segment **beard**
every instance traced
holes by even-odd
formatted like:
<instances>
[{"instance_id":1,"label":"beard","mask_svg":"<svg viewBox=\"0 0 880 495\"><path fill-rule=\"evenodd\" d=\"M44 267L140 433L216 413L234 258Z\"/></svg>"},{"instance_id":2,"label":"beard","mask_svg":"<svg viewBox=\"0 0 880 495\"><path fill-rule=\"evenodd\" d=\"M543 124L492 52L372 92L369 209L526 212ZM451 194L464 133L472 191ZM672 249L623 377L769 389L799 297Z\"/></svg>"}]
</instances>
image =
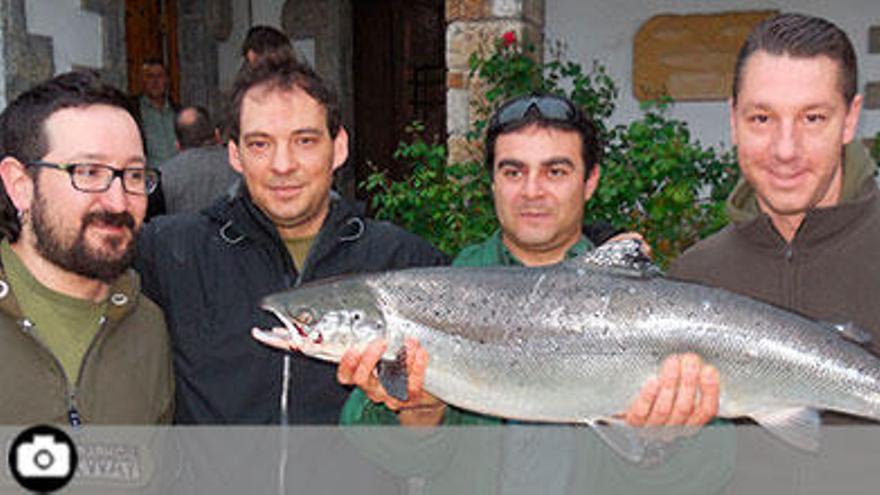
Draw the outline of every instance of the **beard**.
<instances>
[{"instance_id":1,"label":"beard","mask_svg":"<svg viewBox=\"0 0 880 495\"><path fill-rule=\"evenodd\" d=\"M85 214L82 218L78 232L73 236L60 225L57 215L53 216L45 197L35 190L36 201L31 211L31 225L34 233L36 250L47 260L65 270L87 278L111 284L131 266L135 256L135 249L138 232L134 229L136 223L132 215L127 212L113 213L105 211L95 211ZM86 239L86 230L92 224L126 227L132 235L127 239L123 236L115 236L105 239L106 249L91 247Z\"/></svg>"}]
</instances>

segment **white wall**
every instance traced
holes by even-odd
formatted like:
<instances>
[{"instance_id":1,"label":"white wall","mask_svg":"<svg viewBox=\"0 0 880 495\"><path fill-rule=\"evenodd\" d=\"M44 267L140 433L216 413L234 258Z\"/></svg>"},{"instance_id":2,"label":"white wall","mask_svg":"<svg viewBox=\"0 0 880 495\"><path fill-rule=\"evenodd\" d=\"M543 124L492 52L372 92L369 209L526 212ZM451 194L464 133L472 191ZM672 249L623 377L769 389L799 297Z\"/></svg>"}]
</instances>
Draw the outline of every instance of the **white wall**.
<instances>
[{"instance_id":1,"label":"white wall","mask_svg":"<svg viewBox=\"0 0 880 495\"><path fill-rule=\"evenodd\" d=\"M238 0L232 2L233 10L233 29L229 39L219 44L218 49L218 63L220 87L222 91L229 88L241 64L240 49L242 43L249 28L253 25L269 25L282 30L281 21L282 9L287 0ZM248 3L251 4L252 19L249 25L248 12Z\"/></svg>"},{"instance_id":2,"label":"white wall","mask_svg":"<svg viewBox=\"0 0 880 495\"><path fill-rule=\"evenodd\" d=\"M581 62L586 70L594 59L599 59L608 69L610 74L620 87L617 110L612 119L616 122L626 122L638 117L638 102L633 96L631 81L633 39L642 23L658 14L716 13L732 11L776 9L782 11L795 11L827 18L843 29L849 36L856 50L859 63L859 92L863 91L865 81L880 81L880 54L868 55L867 50L868 26L880 24L880 0L778 0L774 1L740 0L733 2L724 0L546 0L545 34L548 41L563 40L568 44L568 58ZM682 102L675 105L672 115L688 122L693 134L705 144L713 145L722 142L729 147L729 129L726 102ZM863 111L859 131L860 137L872 137L880 128L880 110Z\"/></svg>"},{"instance_id":3,"label":"white wall","mask_svg":"<svg viewBox=\"0 0 880 495\"><path fill-rule=\"evenodd\" d=\"M102 18L98 14L81 10L82 0L26 0L25 5L27 28L29 33L48 36L52 38L54 70L56 74L69 71L75 66L97 68L102 67Z\"/></svg>"}]
</instances>

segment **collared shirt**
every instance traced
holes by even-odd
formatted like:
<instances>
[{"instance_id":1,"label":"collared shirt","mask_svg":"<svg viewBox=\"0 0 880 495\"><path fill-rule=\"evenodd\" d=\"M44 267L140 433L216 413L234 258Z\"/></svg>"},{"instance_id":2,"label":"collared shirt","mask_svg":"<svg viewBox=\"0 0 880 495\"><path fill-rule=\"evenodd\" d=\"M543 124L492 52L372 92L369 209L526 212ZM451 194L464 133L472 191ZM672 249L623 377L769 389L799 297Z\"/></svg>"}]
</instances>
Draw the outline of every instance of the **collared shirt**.
<instances>
[{"instance_id":1,"label":"collared shirt","mask_svg":"<svg viewBox=\"0 0 880 495\"><path fill-rule=\"evenodd\" d=\"M174 129L175 111L166 100L162 108L156 108L146 96L142 95L139 99L140 111L147 159L150 166L158 166L177 153Z\"/></svg>"},{"instance_id":2,"label":"collared shirt","mask_svg":"<svg viewBox=\"0 0 880 495\"><path fill-rule=\"evenodd\" d=\"M523 266L522 262L514 256L503 242L500 230L496 230L490 238L483 242L466 247L458 255L453 262L453 266ZM566 251L564 259L569 259L577 257L593 249L594 245L586 236L582 235L578 241Z\"/></svg>"}]
</instances>

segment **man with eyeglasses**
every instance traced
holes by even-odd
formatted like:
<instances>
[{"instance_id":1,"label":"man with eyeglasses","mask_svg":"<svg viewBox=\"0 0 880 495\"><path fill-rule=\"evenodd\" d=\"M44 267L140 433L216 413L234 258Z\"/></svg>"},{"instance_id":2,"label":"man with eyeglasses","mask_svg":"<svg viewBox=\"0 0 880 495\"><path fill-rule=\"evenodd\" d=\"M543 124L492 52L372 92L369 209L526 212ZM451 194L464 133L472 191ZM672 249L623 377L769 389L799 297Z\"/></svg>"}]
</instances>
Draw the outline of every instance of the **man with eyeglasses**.
<instances>
[{"instance_id":1,"label":"man with eyeglasses","mask_svg":"<svg viewBox=\"0 0 880 495\"><path fill-rule=\"evenodd\" d=\"M59 423L149 424L170 421L173 410L173 378L167 330L160 309L140 293L138 276L130 267L147 204L147 195L157 187L157 173L146 166L142 140L124 93L101 83L92 73L62 74L23 93L0 114L2 134L2 230L0 284L0 391L0 424Z\"/></svg>"}]
</instances>

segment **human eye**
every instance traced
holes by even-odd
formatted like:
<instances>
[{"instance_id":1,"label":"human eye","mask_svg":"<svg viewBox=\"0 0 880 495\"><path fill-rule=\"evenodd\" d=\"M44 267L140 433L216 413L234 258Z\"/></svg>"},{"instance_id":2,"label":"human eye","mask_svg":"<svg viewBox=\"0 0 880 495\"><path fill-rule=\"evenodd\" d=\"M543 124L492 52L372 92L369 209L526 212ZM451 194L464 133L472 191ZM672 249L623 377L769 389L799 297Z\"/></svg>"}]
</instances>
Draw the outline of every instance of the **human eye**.
<instances>
[{"instance_id":1,"label":"human eye","mask_svg":"<svg viewBox=\"0 0 880 495\"><path fill-rule=\"evenodd\" d=\"M807 123L812 124L818 124L826 121L828 117L824 113L818 112L810 112L805 115L805 119Z\"/></svg>"},{"instance_id":2,"label":"human eye","mask_svg":"<svg viewBox=\"0 0 880 495\"><path fill-rule=\"evenodd\" d=\"M261 154L266 153L269 149L271 145L270 141L267 139L262 139L256 138L254 139L249 139L246 143L246 148L250 153L255 154Z\"/></svg>"},{"instance_id":3,"label":"human eye","mask_svg":"<svg viewBox=\"0 0 880 495\"><path fill-rule=\"evenodd\" d=\"M124 170L125 179L128 183L141 184L146 180L146 170L143 168L129 168Z\"/></svg>"},{"instance_id":4,"label":"human eye","mask_svg":"<svg viewBox=\"0 0 880 495\"><path fill-rule=\"evenodd\" d=\"M518 178L522 176L522 170L516 167L510 166L502 166L499 170L500 175L505 178L510 179L514 179Z\"/></svg>"},{"instance_id":5,"label":"human eye","mask_svg":"<svg viewBox=\"0 0 880 495\"><path fill-rule=\"evenodd\" d=\"M771 117L766 113L760 112L756 112L748 115L748 121L755 124L759 124L759 125L768 123Z\"/></svg>"},{"instance_id":6,"label":"human eye","mask_svg":"<svg viewBox=\"0 0 880 495\"><path fill-rule=\"evenodd\" d=\"M568 167L561 165L555 165L557 166L552 166L548 169L547 173L549 177L554 178L561 178L565 177L569 175L571 171Z\"/></svg>"},{"instance_id":7,"label":"human eye","mask_svg":"<svg viewBox=\"0 0 880 495\"><path fill-rule=\"evenodd\" d=\"M69 165L69 169L74 176L81 178L89 178L102 177L108 174L108 170L105 165L93 163L78 163Z\"/></svg>"}]
</instances>

